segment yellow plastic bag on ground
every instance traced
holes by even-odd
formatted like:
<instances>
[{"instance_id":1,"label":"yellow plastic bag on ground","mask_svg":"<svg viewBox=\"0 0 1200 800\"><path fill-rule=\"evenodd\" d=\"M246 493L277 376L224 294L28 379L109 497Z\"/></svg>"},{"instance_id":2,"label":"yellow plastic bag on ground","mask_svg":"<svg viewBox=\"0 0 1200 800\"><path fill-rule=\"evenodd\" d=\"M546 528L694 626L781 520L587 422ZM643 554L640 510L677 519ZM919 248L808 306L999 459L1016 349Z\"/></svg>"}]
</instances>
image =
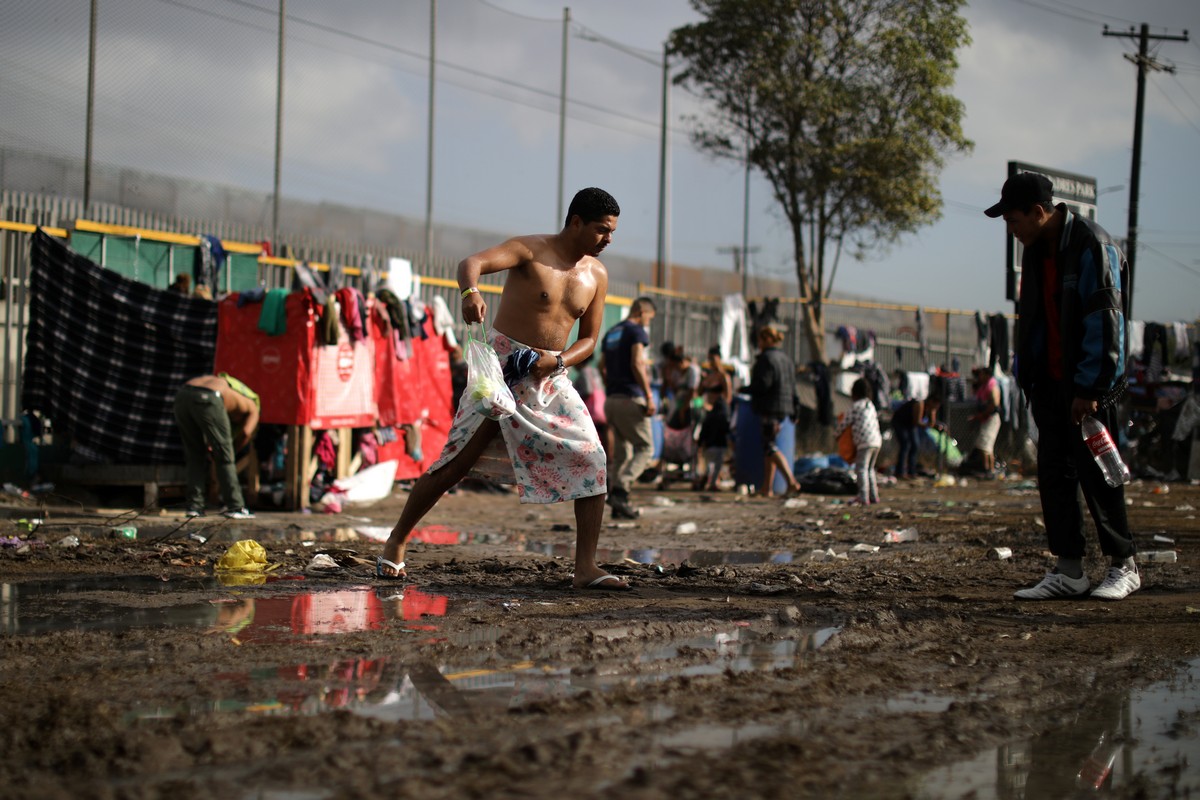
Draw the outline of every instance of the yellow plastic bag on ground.
<instances>
[{"instance_id":1,"label":"yellow plastic bag on ground","mask_svg":"<svg viewBox=\"0 0 1200 800\"><path fill-rule=\"evenodd\" d=\"M229 547L225 554L220 558L215 567L218 572L264 573L277 568L278 564L272 565L268 564L266 550L255 540L239 540Z\"/></svg>"}]
</instances>

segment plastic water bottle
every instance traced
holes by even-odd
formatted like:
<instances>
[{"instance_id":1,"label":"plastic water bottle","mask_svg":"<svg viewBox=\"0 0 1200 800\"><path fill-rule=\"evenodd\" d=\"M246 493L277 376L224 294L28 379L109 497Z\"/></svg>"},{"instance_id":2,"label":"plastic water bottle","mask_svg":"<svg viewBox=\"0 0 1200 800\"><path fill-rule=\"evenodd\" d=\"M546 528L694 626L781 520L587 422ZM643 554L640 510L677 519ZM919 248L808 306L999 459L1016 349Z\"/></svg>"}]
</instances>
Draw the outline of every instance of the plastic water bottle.
<instances>
[{"instance_id":1,"label":"plastic water bottle","mask_svg":"<svg viewBox=\"0 0 1200 800\"><path fill-rule=\"evenodd\" d=\"M1081 424L1082 436L1108 484L1114 488L1128 483L1131 479L1130 471L1123 461L1107 428L1098 420L1091 416L1085 416Z\"/></svg>"}]
</instances>

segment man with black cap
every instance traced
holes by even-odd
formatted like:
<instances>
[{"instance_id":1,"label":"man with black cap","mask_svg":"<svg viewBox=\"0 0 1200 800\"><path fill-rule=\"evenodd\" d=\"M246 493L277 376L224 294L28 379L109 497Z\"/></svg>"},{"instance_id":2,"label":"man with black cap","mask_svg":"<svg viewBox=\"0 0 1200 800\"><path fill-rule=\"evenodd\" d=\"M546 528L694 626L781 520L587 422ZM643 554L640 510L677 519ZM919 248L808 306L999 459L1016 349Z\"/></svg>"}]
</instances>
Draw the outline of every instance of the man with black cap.
<instances>
[{"instance_id":1,"label":"man with black cap","mask_svg":"<svg viewBox=\"0 0 1200 800\"><path fill-rule=\"evenodd\" d=\"M1031 407L1039 434L1037 446L1039 490L1050 550L1057 558L1057 565L1035 586L1015 592L1015 599L1032 600L1079 597L1088 594L1090 583L1083 566L1086 544L1082 509L1077 498L1080 487L1096 527L1101 550L1111 560L1105 579L1090 594L1096 599L1119 600L1140 588L1140 576L1134 560L1135 548L1128 526L1123 486L1109 487L1085 443L1079 427L1084 417L1092 415L1117 436L1116 404L1126 389L1127 335L1130 278L1128 262L1102 227L1052 200L1052 184L1045 175L1025 171L1010 177L1004 184L999 202L984 212L989 218L1003 217L1010 233L1024 246L1015 345L1014 371Z\"/></svg>"}]
</instances>

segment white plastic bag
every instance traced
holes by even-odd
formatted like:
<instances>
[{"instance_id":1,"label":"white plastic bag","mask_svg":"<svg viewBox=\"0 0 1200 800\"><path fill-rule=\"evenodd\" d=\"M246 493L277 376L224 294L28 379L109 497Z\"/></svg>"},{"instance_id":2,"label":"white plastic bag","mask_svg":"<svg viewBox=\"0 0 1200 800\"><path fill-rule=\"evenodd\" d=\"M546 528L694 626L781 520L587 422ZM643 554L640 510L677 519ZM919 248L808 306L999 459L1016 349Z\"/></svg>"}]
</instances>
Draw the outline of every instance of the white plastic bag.
<instances>
[{"instance_id":1,"label":"white plastic bag","mask_svg":"<svg viewBox=\"0 0 1200 800\"><path fill-rule=\"evenodd\" d=\"M493 420L499 420L510 416L516 412L515 399L504 379L498 356L493 348L487 343L474 335L474 330L469 330L467 343L464 355L468 371L466 387L463 398L459 401L468 403L480 413Z\"/></svg>"}]
</instances>

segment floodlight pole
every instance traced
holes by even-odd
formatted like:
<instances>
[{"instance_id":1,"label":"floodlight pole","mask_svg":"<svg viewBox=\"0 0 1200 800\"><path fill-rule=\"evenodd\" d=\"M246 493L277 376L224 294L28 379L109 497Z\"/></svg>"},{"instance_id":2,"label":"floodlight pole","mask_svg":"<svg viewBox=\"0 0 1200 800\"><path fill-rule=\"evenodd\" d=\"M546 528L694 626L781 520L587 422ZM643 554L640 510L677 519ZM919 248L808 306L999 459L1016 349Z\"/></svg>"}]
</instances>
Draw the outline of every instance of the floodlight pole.
<instances>
[{"instance_id":1,"label":"floodlight pole","mask_svg":"<svg viewBox=\"0 0 1200 800\"><path fill-rule=\"evenodd\" d=\"M97 10L98 0L91 0L90 7L88 62L86 119L84 173L83 201L84 207L84 216L87 216L91 197L93 149L94 110L95 104L95 65Z\"/></svg>"},{"instance_id":2,"label":"floodlight pole","mask_svg":"<svg viewBox=\"0 0 1200 800\"><path fill-rule=\"evenodd\" d=\"M427 171L426 194L425 247L425 269L428 273L431 269L433 248L433 190L434 168L434 132L436 69L436 36L437 0L430 0L430 16L429 45L430 49L429 70L427 133Z\"/></svg>"},{"instance_id":3,"label":"floodlight pole","mask_svg":"<svg viewBox=\"0 0 1200 800\"><path fill-rule=\"evenodd\" d=\"M282 126L283 112L284 66L286 0L279 0L278 42L277 53L277 83L273 194L272 205L272 228L271 245L273 254L280 255L280 247L278 239L281 173Z\"/></svg>"}]
</instances>

